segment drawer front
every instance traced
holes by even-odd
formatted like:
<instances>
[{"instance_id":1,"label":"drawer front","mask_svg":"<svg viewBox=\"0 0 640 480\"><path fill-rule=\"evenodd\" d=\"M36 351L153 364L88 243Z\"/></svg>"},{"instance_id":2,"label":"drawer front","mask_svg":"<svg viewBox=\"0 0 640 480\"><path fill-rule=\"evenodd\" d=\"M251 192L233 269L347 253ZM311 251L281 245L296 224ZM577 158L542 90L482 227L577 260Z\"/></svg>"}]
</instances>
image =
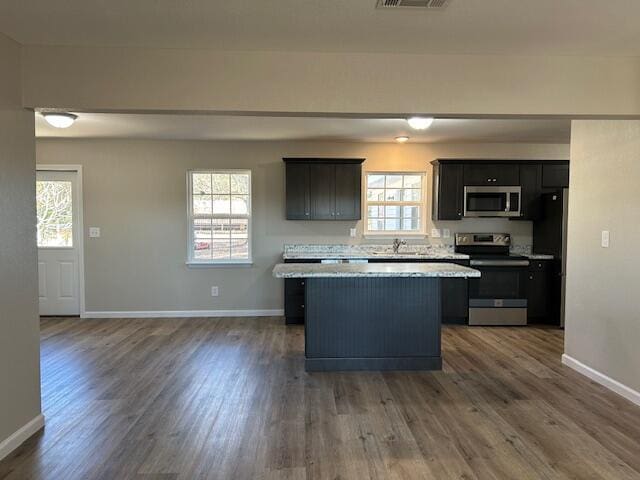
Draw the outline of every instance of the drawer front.
<instances>
[{"instance_id":1,"label":"drawer front","mask_svg":"<svg viewBox=\"0 0 640 480\"><path fill-rule=\"evenodd\" d=\"M304 296L304 291L305 279L300 279L296 278L294 279L285 279L285 296Z\"/></svg>"},{"instance_id":2,"label":"drawer front","mask_svg":"<svg viewBox=\"0 0 640 480\"><path fill-rule=\"evenodd\" d=\"M548 269L550 265L550 262L546 260L531 260L530 263L529 270L532 271L543 271Z\"/></svg>"}]
</instances>

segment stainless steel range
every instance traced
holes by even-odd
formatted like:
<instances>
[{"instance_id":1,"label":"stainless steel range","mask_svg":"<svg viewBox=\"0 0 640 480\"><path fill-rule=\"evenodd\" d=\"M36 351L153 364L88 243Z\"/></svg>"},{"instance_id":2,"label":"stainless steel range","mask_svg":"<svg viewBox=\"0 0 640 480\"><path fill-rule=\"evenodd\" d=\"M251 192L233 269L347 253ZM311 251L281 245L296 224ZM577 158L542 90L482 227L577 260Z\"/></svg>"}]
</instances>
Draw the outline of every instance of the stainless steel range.
<instances>
[{"instance_id":1,"label":"stainless steel range","mask_svg":"<svg viewBox=\"0 0 640 480\"><path fill-rule=\"evenodd\" d=\"M470 255L470 266L481 271L481 277L469 279L469 325L527 325L527 310L526 285L529 261L526 257L509 254L511 239L509 234L490 233L486 234L463 233L455 235L455 251Z\"/></svg>"}]
</instances>

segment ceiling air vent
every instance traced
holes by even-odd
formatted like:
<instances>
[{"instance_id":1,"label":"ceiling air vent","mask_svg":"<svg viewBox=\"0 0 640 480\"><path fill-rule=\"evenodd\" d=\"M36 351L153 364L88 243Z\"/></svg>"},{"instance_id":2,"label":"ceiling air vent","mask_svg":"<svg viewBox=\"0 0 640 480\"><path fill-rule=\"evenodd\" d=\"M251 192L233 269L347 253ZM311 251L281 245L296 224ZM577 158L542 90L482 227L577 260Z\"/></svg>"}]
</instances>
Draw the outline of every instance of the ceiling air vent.
<instances>
[{"instance_id":1,"label":"ceiling air vent","mask_svg":"<svg viewBox=\"0 0 640 480\"><path fill-rule=\"evenodd\" d=\"M445 8L451 0L378 0L377 7L383 9L406 8L420 8L436 10Z\"/></svg>"}]
</instances>

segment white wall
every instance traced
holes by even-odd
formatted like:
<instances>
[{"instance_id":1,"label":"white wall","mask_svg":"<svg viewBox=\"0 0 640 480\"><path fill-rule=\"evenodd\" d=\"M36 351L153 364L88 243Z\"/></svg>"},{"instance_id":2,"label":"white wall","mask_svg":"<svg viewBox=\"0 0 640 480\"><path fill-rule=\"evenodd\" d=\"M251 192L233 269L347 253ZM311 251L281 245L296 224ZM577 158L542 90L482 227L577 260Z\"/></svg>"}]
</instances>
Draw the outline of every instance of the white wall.
<instances>
[{"instance_id":1,"label":"white wall","mask_svg":"<svg viewBox=\"0 0 640 480\"><path fill-rule=\"evenodd\" d=\"M565 354L634 390L640 392L640 280L640 262L637 251L640 240L640 121L574 121L572 125L570 199L569 215ZM601 248L601 230L610 230L610 248Z\"/></svg>"},{"instance_id":2,"label":"white wall","mask_svg":"<svg viewBox=\"0 0 640 480\"><path fill-rule=\"evenodd\" d=\"M286 221L284 217L284 173L283 156L309 155L366 157L365 170L411 170L428 172L427 185L431 188L431 160L440 157L455 158L568 159L568 145L509 145L505 144L419 145L288 142L225 142L126 140L41 140L37 142L37 163L83 164L85 226L100 226L102 238L85 238L86 307L89 311L255 309L282 309L282 281L271 278L272 266L280 260L284 243L345 243L363 240L349 238L349 228L356 226L361 234L361 222L318 222ZM186 171L193 168L247 168L253 171L253 243L254 265L250 267L189 268L185 266L187 242ZM510 231L518 242L530 243L531 223L497 219L442 222L437 226L459 230ZM212 285L220 286L220 297L213 299L209 291ZM430 201L427 214L430 219Z\"/></svg>"},{"instance_id":3,"label":"white wall","mask_svg":"<svg viewBox=\"0 0 640 480\"><path fill-rule=\"evenodd\" d=\"M477 116L486 115L640 115L640 58L618 57L471 55L433 55L291 52L219 52L207 50L55 47L26 46L24 60L25 105L32 107L56 107L66 109L104 110L196 110L205 111L394 114L422 113Z\"/></svg>"},{"instance_id":4,"label":"white wall","mask_svg":"<svg viewBox=\"0 0 640 480\"><path fill-rule=\"evenodd\" d=\"M40 413L39 340L39 324L37 306L36 240L35 223L35 141L33 113L21 109L20 64L20 46L0 33L0 124L0 458L6 451L1 443Z\"/></svg>"}]
</instances>

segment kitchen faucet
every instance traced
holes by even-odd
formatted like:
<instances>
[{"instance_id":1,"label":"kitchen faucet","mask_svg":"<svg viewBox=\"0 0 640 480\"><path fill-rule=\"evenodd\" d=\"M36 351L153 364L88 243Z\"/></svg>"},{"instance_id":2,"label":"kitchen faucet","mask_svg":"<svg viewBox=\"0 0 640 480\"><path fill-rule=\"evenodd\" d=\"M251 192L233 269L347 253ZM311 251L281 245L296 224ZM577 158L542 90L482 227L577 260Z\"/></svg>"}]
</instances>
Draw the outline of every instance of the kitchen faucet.
<instances>
[{"instance_id":1,"label":"kitchen faucet","mask_svg":"<svg viewBox=\"0 0 640 480\"><path fill-rule=\"evenodd\" d=\"M405 245L406 245L406 241L404 240L400 240L399 238L395 238L393 241L393 247L392 245L393 251L393 253L396 254L398 253L400 246Z\"/></svg>"}]
</instances>

